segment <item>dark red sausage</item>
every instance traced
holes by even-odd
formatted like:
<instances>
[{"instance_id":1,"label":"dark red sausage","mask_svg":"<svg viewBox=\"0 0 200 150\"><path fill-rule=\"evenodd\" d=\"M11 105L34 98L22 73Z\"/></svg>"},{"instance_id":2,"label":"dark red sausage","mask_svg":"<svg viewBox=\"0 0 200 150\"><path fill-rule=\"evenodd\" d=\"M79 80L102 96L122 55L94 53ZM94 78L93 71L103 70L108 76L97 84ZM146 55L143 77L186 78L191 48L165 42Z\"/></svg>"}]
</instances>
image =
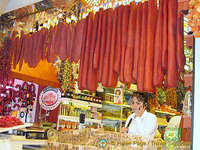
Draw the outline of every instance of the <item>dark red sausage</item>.
<instances>
[{"instance_id":1,"label":"dark red sausage","mask_svg":"<svg viewBox=\"0 0 200 150\"><path fill-rule=\"evenodd\" d=\"M89 54L90 52L89 56L88 77L87 82L88 90L92 91L96 91L98 84L98 79L97 70L93 68L93 67L94 51L96 43L98 31L99 19L99 12L96 12L94 20L94 24L92 34L90 51Z\"/></svg>"},{"instance_id":2,"label":"dark red sausage","mask_svg":"<svg viewBox=\"0 0 200 150\"><path fill-rule=\"evenodd\" d=\"M59 49L60 47L59 51L59 55L58 53L60 60L61 58L61 62L62 61L66 60L67 56L67 25L68 24L64 23L62 25L61 31L62 30L60 37L61 38L60 43Z\"/></svg>"},{"instance_id":3,"label":"dark red sausage","mask_svg":"<svg viewBox=\"0 0 200 150\"><path fill-rule=\"evenodd\" d=\"M177 58L177 65L180 72L183 72L184 71L184 67L186 60L184 53L184 19L182 14L180 13L182 12L178 12L177 27L177 54L176 52Z\"/></svg>"},{"instance_id":4,"label":"dark red sausage","mask_svg":"<svg viewBox=\"0 0 200 150\"><path fill-rule=\"evenodd\" d=\"M21 34L19 46L19 50L17 60L16 64L17 63L18 64L21 58L22 53L23 49L23 44L24 46L23 42L24 44L24 37L25 35L23 30L22 29Z\"/></svg>"},{"instance_id":5,"label":"dark red sausage","mask_svg":"<svg viewBox=\"0 0 200 150\"><path fill-rule=\"evenodd\" d=\"M148 15L147 32L147 39L146 56L145 62L144 83L144 91L147 92L153 92L155 91L155 87L153 85L153 68L154 54L155 36L156 23L157 17L157 3L155 3L155 0L149 0L148 7Z\"/></svg>"},{"instance_id":6,"label":"dark red sausage","mask_svg":"<svg viewBox=\"0 0 200 150\"><path fill-rule=\"evenodd\" d=\"M43 59L41 60L44 60L46 52L47 44L49 34L49 30L47 29L45 29L45 31L43 41L42 54L41 58Z\"/></svg>"},{"instance_id":7,"label":"dark red sausage","mask_svg":"<svg viewBox=\"0 0 200 150\"><path fill-rule=\"evenodd\" d=\"M163 0L160 0L159 3L159 7L158 16L156 24L155 40L155 44L154 59L154 64L153 79L153 83L154 87L160 87L163 83L164 77L164 73L162 67L162 49L163 43L162 45L163 39Z\"/></svg>"},{"instance_id":8,"label":"dark red sausage","mask_svg":"<svg viewBox=\"0 0 200 150\"><path fill-rule=\"evenodd\" d=\"M29 57L30 44L31 34L29 33L27 34L26 35L26 42L25 46L24 59L25 63L28 63Z\"/></svg>"},{"instance_id":9,"label":"dark red sausage","mask_svg":"<svg viewBox=\"0 0 200 150\"><path fill-rule=\"evenodd\" d=\"M57 27L57 29L55 41L55 53L58 57L60 49L60 44L61 40L64 40L62 39L61 38L61 34L63 31L62 32L62 27L64 23L62 22L60 22Z\"/></svg>"},{"instance_id":10,"label":"dark red sausage","mask_svg":"<svg viewBox=\"0 0 200 150\"><path fill-rule=\"evenodd\" d=\"M72 28L72 24L70 22L67 26L67 42L66 40L67 44L67 57L68 59L71 55L70 47L71 39Z\"/></svg>"},{"instance_id":11,"label":"dark red sausage","mask_svg":"<svg viewBox=\"0 0 200 150\"><path fill-rule=\"evenodd\" d=\"M118 79L118 74L115 72L114 71L115 54L116 52L116 39L117 31L118 13L119 7L118 7L114 9L113 18L112 29L111 42L110 53L110 57L109 70L108 83L107 87L116 87Z\"/></svg>"},{"instance_id":12,"label":"dark red sausage","mask_svg":"<svg viewBox=\"0 0 200 150\"><path fill-rule=\"evenodd\" d=\"M25 37L24 51L24 62L27 62L27 49L29 42L28 35L30 34L26 34Z\"/></svg>"},{"instance_id":13,"label":"dark red sausage","mask_svg":"<svg viewBox=\"0 0 200 150\"><path fill-rule=\"evenodd\" d=\"M168 0L164 0L163 3L164 3L163 6L163 40L162 45L163 43L162 54L162 67L165 75L167 71L167 65L168 61L167 63L168 57Z\"/></svg>"},{"instance_id":14,"label":"dark red sausage","mask_svg":"<svg viewBox=\"0 0 200 150\"><path fill-rule=\"evenodd\" d=\"M102 27L101 42L100 49L99 62L98 77L98 81L101 82L102 80L102 78L103 66L104 68L103 64L105 53L106 43L107 37L107 33L106 35L107 31L107 17L108 9L104 11L102 22Z\"/></svg>"},{"instance_id":15,"label":"dark red sausage","mask_svg":"<svg viewBox=\"0 0 200 150\"><path fill-rule=\"evenodd\" d=\"M49 37L48 50L47 54L48 52L47 57L48 55L47 60L48 62L52 62L56 59L55 46L56 38L57 26L56 24L53 28L51 25L50 30L50 31L49 35L50 33Z\"/></svg>"},{"instance_id":16,"label":"dark red sausage","mask_svg":"<svg viewBox=\"0 0 200 150\"><path fill-rule=\"evenodd\" d=\"M114 66L114 71L119 74L120 72L121 63L121 59L122 43L122 17L124 6L122 5L119 6L118 15L117 30L117 34L116 49L115 61Z\"/></svg>"},{"instance_id":17,"label":"dark red sausage","mask_svg":"<svg viewBox=\"0 0 200 150\"><path fill-rule=\"evenodd\" d=\"M128 29L129 20L130 6L128 5L127 4L124 8L122 18L122 45L121 58L120 73L120 74L119 78L122 83L125 83L124 74L124 70L125 56L127 43Z\"/></svg>"},{"instance_id":18,"label":"dark red sausage","mask_svg":"<svg viewBox=\"0 0 200 150\"><path fill-rule=\"evenodd\" d=\"M41 59L43 45L42 41L43 43L43 41L45 30L43 27L39 32L38 30L38 39L36 51L36 59L37 65Z\"/></svg>"},{"instance_id":19,"label":"dark red sausage","mask_svg":"<svg viewBox=\"0 0 200 150\"><path fill-rule=\"evenodd\" d=\"M92 80L88 77L89 65L89 59L91 54L90 53L91 44L92 34L94 22L94 15L91 11L88 16L88 23L87 34L86 43L85 50L84 59L83 64L84 62L83 68L83 72L82 85L84 89L88 89L88 85L89 81L86 80Z\"/></svg>"},{"instance_id":20,"label":"dark red sausage","mask_svg":"<svg viewBox=\"0 0 200 150\"><path fill-rule=\"evenodd\" d=\"M69 53L69 61L72 62L73 62L72 54L73 52L73 45L75 33L76 27L76 23L73 23L72 26L71 38L70 42Z\"/></svg>"},{"instance_id":21,"label":"dark red sausage","mask_svg":"<svg viewBox=\"0 0 200 150\"><path fill-rule=\"evenodd\" d=\"M33 41L32 45L33 43L32 48L33 48L31 52L32 52L32 63L31 67L35 68L37 66L37 62L36 58L37 50L36 52L37 48L38 40L39 36L39 32L35 32L37 33L34 33L34 37Z\"/></svg>"},{"instance_id":22,"label":"dark red sausage","mask_svg":"<svg viewBox=\"0 0 200 150\"><path fill-rule=\"evenodd\" d=\"M84 68L83 70L84 62L85 51L86 45L87 32L88 24L88 16L85 20L84 28L83 33L83 37L81 49L80 62L79 73L78 86L79 90L83 90L84 89L82 84L83 76Z\"/></svg>"},{"instance_id":23,"label":"dark red sausage","mask_svg":"<svg viewBox=\"0 0 200 150\"><path fill-rule=\"evenodd\" d=\"M177 0L168 0L168 58L167 75L167 84L169 88L173 88L177 86L178 76L177 66L176 59L176 48L177 24L177 7L178 3Z\"/></svg>"},{"instance_id":24,"label":"dark red sausage","mask_svg":"<svg viewBox=\"0 0 200 150\"><path fill-rule=\"evenodd\" d=\"M30 46L28 54L29 58L28 56L28 66L31 67L32 67L33 62L32 64L33 53L34 41L35 32L34 34L33 32L30 36Z\"/></svg>"},{"instance_id":25,"label":"dark red sausage","mask_svg":"<svg viewBox=\"0 0 200 150\"><path fill-rule=\"evenodd\" d=\"M33 41L33 37L34 33L32 34L30 34L29 37L29 43L27 55L29 57L27 58L28 66L31 67L31 63L32 59L31 54L32 56L31 51L34 49L32 48L33 44L32 46Z\"/></svg>"},{"instance_id":26,"label":"dark red sausage","mask_svg":"<svg viewBox=\"0 0 200 150\"><path fill-rule=\"evenodd\" d=\"M134 51L135 38L136 26L136 14L137 6L135 2L131 2L130 7L130 13L129 20L128 31L127 44L125 56L124 67L124 78L126 83L133 83L133 78L132 73L133 73Z\"/></svg>"},{"instance_id":27,"label":"dark red sausage","mask_svg":"<svg viewBox=\"0 0 200 150\"><path fill-rule=\"evenodd\" d=\"M141 28L142 24L141 26L142 20L142 10L143 4L141 3L139 3L137 8L136 17L136 26L135 41L134 50L133 69L133 82L136 83L137 81L138 66L139 58L140 49L141 41Z\"/></svg>"},{"instance_id":28,"label":"dark red sausage","mask_svg":"<svg viewBox=\"0 0 200 150\"><path fill-rule=\"evenodd\" d=\"M102 33L102 25L103 15L104 11L103 8L100 8L99 11L99 19L97 35L96 43L94 53L93 64L93 68L97 70L99 69L100 54L101 39Z\"/></svg>"},{"instance_id":29,"label":"dark red sausage","mask_svg":"<svg viewBox=\"0 0 200 150\"><path fill-rule=\"evenodd\" d=\"M74 41L73 55L72 58L73 56L73 61L75 62L79 62L78 61L80 58L81 53L81 49L83 37L83 33L84 29L85 19L81 19L83 20L79 20L77 23L75 34Z\"/></svg>"},{"instance_id":30,"label":"dark red sausage","mask_svg":"<svg viewBox=\"0 0 200 150\"><path fill-rule=\"evenodd\" d=\"M139 57L138 68L138 72L137 85L138 91L144 91L144 82L145 66L146 53L147 35L147 30L148 14L148 3L147 1L143 3L142 16L142 22L141 37L141 41Z\"/></svg>"},{"instance_id":31,"label":"dark red sausage","mask_svg":"<svg viewBox=\"0 0 200 150\"><path fill-rule=\"evenodd\" d=\"M108 8L107 11L107 31L106 40L105 53L103 61L103 66L102 70L103 68L102 77L102 81L101 81L103 86L106 87L108 87L108 76L110 69L109 71L110 57L111 43L112 27L113 11L113 9L112 8Z\"/></svg>"},{"instance_id":32,"label":"dark red sausage","mask_svg":"<svg viewBox=\"0 0 200 150\"><path fill-rule=\"evenodd\" d=\"M27 35L24 34L23 37L23 42L22 46L21 55L19 61L19 72L21 70L23 62L25 58L25 54L26 48L25 50L27 43Z\"/></svg>"}]
</instances>

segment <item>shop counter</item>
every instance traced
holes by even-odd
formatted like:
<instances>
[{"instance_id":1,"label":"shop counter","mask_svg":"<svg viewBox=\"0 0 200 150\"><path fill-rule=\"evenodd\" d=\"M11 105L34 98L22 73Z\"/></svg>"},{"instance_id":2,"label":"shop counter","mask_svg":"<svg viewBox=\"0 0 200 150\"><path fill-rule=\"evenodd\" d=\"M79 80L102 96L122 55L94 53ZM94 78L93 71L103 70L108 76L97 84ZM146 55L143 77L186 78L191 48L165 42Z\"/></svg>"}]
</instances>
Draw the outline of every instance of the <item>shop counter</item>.
<instances>
[{"instance_id":1,"label":"shop counter","mask_svg":"<svg viewBox=\"0 0 200 150\"><path fill-rule=\"evenodd\" d=\"M48 143L47 140L43 140L31 139L27 139L23 136L9 135L2 135L4 134L0 135L0 149L13 150L21 150L23 149L23 145L41 146L43 147L47 146Z\"/></svg>"}]
</instances>

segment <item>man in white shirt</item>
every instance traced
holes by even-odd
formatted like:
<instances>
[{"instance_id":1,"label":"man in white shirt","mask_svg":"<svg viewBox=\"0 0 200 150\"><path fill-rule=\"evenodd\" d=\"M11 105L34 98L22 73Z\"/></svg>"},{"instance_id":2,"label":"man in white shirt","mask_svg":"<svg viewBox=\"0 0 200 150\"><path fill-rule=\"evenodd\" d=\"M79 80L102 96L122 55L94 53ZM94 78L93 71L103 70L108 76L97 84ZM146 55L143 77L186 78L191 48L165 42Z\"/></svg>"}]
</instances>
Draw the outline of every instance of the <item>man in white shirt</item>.
<instances>
[{"instance_id":1,"label":"man in white shirt","mask_svg":"<svg viewBox=\"0 0 200 150\"><path fill-rule=\"evenodd\" d=\"M133 135L137 135L144 136L150 138L154 138L157 128L157 118L154 114L147 112L145 108L146 102L146 101L145 97L143 93L138 93L137 95L133 96L131 104L132 108L132 109L134 112L133 114L129 116L126 122L125 127L124 126L121 130L122 133L128 133Z\"/></svg>"}]
</instances>

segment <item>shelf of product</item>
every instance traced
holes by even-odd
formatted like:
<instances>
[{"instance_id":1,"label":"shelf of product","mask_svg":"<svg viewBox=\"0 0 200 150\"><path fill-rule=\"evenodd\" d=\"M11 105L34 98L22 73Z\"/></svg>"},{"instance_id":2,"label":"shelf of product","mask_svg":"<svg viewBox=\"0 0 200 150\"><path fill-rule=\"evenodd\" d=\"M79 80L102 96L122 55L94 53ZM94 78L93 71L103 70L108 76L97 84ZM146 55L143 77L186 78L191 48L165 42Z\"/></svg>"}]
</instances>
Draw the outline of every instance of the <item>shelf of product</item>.
<instances>
[{"instance_id":1,"label":"shelf of product","mask_svg":"<svg viewBox=\"0 0 200 150\"><path fill-rule=\"evenodd\" d=\"M71 103L83 105L97 107L98 108L102 108L102 104L89 101L77 100L78 99L66 98L62 98L62 101L65 102L70 102Z\"/></svg>"},{"instance_id":2,"label":"shelf of product","mask_svg":"<svg viewBox=\"0 0 200 150\"><path fill-rule=\"evenodd\" d=\"M64 120L70 121L79 123L79 119L81 114L85 115L85 123L93 123L100 124L102 120L102 114L100 111L99 113L97 108L101 108L102 106L103 105L99 104L78 100L67 98L62 99L65 100L60 104L59 111L59 112L57 124L57 131L61 125L64 129L65 127L62 126L67 126L66 125L62 125L63 123ZM62 120L63 120L63 121L59 121Z\"/></svg>"},{"instance_id":3,"label":"shelf of product","mask_svg":"<svg viewBox=\"0 0 200 150\"><path fill-rule=\"evenodd\" d=\"M58 119L66 120L75 121L79 122L79 117L70 116L58 115ZM100 123L103 121L101 120L95 119L85 118L85 122L92 123Z\"/></svg>"}]
</instances>

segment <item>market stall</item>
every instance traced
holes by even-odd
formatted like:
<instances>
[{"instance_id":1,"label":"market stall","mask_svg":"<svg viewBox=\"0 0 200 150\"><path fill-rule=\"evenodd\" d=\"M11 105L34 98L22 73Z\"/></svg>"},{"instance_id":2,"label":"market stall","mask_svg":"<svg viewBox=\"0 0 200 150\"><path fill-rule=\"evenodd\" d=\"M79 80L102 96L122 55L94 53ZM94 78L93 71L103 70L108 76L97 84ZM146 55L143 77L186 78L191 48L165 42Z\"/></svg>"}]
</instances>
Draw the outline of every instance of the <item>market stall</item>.
<instances>
[{"instance_id":1,"label":"market stall","mask_svg":"<svg viewBox=\"0 0 200 150\"><path fill-rule=\"evenodd\" d=\"M41 145L49 149L98 149L102 148L115 149L153 148L157 149L174 148L191 149L192 92L193 56L193 35L199 36L195 21L196 13L195 9L196 1L181 0L115 1L85 1L75 0L65 1L45 0L1 15L0 67L0 115L5 117L12 116L10 120L18 118L22 124L16 124L11 129L9 123L1 124L3 135L13 131L12 135L19 135L21 140L13 140L12 136L2 137L10 142L20 143L19 150L23 145ZM126 127L128 117L133 113L132 96L137 93L144 95L147 101L145 109L156 117L157 130L154 139L150 139L144 136L132 136L126 133L121 133L123 127ZM25 136L26 140L21 138Z\"/></svg>"}]
</instances>

